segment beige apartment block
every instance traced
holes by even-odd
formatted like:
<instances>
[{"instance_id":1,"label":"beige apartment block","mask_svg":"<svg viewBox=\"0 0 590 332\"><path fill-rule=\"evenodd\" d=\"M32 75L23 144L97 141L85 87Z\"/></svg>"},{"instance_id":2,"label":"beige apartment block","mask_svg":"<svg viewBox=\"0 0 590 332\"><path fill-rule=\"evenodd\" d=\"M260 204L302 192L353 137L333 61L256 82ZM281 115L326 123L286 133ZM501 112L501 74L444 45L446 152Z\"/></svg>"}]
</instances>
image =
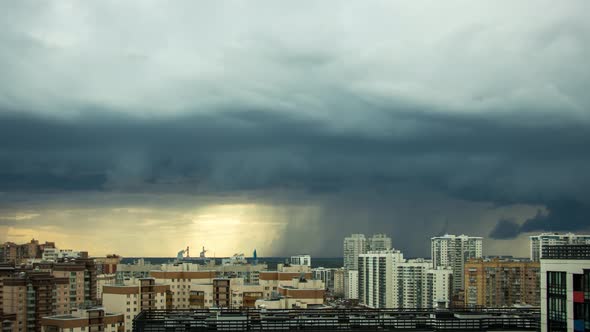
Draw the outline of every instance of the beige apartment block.
<instances>
[{"instance_id":1,"label":"beige apartment block","mask_svg":"<svg viewBox=\"0 0 590 332\"><path fill-rule=\"evenodd\" d=\"M124 314L125 332L131 332L133 318L143 310L158 309L164 309L169 308L169 303L168 298L170 290L170 285L157 284L154 278L131 279L126 285L107 285L103 286L102 297L102 303L104 308L110 312L119 312Z\"/></svg>"},{"instance_id":2,"label":"beige apartment block","mask_svg":"<svg viewBox=\"0 0 590 332\"><path fill-rule=\"evenodd\" d=\"M540 263L538 262L493 258L495 259L475 259L468 261L465 265L464 283L465 291L464 301L466 306L471 307L477 306L492 307L508 307L516 305L523 305L540 306Z\"/></svg>"},{"instance_id":3,"label":"beige apartment block","mask_svg":"<svg viewBox=\"0 0 590 332\"><path fill-rule=\"evenodd\" d=\"M263 287L258 284L245 283L243 278L216 278L210 283L202 284L192 283L189 299L189 304L191 309L202 308L220 307L237 309L240 308L254 308L256 300L263 298Z\"/></svg>"},{"instance_id":4,"label":"beige apartment block","mask_svg":"<svg viewBox=\"0 0 590 332\"><path fill-rule=\"evenodd\" d=\"M45 317L41 320L42 332L125 332L124 314L118 313L109 313L100 307L98 308L78 309L67 315L57 315Z\"/></svg>"}]
</instances>

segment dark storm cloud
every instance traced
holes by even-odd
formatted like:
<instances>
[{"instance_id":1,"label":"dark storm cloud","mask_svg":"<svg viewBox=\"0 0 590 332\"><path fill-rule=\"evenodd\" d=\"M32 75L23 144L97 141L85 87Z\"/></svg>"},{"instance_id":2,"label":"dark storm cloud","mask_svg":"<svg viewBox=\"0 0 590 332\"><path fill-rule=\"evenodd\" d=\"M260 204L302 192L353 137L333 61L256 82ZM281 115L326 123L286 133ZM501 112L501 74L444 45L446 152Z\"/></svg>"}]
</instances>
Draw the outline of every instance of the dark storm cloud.
<instances>
[{"instance_id":1,"label":"dark storm cloud","mask_svg":"<svg viewBox=\"0 0 590 332\"><path fill-rule=\"evenodd\" d=\"M494 239L512 239L517 237L521 233L520 229L520 225L513 220L505 219L500 219L494 228L490 233L489 236Z\"/></svg>"},{"instance_id":2,"label":"dark storm cloud","mask_svg":"<svg viewBox=\"0 0 590 332\"><path fill-rule=\"evenodd\" d=\"M490 237L498 239L508 239L517 237L519 234L528 232L551 231L559 232L568 231L578 231L582 230L586 231L590 230L590 205L587 200L582 201L572 200L558 200L556 201L544 202L548 212L544 213L540 211L532 218L527 219L522 225L510 220L500 220L494 229L490 234Z\"/></svg>"},{"instance_id":3,"label":"dark storm cloud","mask_svg":"<svg viewBox=\"0 0 590 332\"><path fill-rule=\"evenodd\" d=\"M590 165L587 147L590 142L590 129L583 123L546 124L537 126L509 122L505 115L447 115L439 113L395 111L384 117L382 110L365 110L368 116L381 117L381 124L391 128L376 135L356 130L335 129L330 122L313 121L305 116L298 116L266 111L240 111L232 110L203 115L189 115L172 118L144 118L119 114L82 116L74 120L63 120L6 112L0 114L0 175L2 179L0 190L128 190L132 191L155 190L222 191L284 188L301 189L320 193L347 190L385 190L398 184L413 183L452 193L455 197L483 201L540 203L558 199L587 200L590 175L585 171ZM412 122L410 131L404 126Z\"/></svg>"}]
</instances>

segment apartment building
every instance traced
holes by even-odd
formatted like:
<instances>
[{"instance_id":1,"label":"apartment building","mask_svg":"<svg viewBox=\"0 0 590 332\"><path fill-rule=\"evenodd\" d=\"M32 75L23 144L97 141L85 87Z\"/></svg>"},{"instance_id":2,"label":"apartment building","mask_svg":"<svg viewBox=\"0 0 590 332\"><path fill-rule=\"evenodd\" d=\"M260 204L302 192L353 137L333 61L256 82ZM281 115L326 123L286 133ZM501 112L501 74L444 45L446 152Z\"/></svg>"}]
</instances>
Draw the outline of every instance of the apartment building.
<instances>
[{"instance_id":1,"label":"apartment building","mask_svg":"<svg viewBox=\"0 0 590 332\"><path fill-rule=\"evenodd\" d=\"M351 236L344 238L343 247L343 257L344 263L343 265L346 270L358 270L358 256L367 252L367 240L364 234L352 234Z\"/></svg>"},{"instance_id":2,"label":"apartment building","mask_svg":"<svg viewBox=\"0 0 590 332\"><path fill-rule=\"evenodd\" d=\"M347 273L345 269L343 268L339 269L334 270L333 274L334 282L334 292L333 292L335 297L344 297L345 287L345 273Z\"/></svg>"},{"instance_id":3,"label":"apartment building","mask_svg":"<svg viewBox=\"0 0 590 332\"><path fill-rule=\"evenodd\" d=\"M475 258L482 258L482 246L483 238L464 235L459 236L446 234L445 236L431 238L431 255L434 268L451 268L453 272L453 282L452 289L453 293L457 293L463 290L464 284L464 268L467 260Z\"/></svg>"},{"instance_id":4,"label":"apartment building","mask_svg":"<svg viewBox=\"0 0 590 332\"><path fill-rule=\"evenodd\" d=\"M194 284L212 284L215 277L216 279L216 271L205 271L183 270L175 269L171 267L165 267L165 270L159 271L153 271L149 274L155 279L157 283L167 285L170 287L171 305L173 309L186 309L190 308L190 293Z\"/></svg>"},{"instance_id":5,"label":"apartment building","mask_svg":"<svg viewBox=\"0 0 590 332\"><path fill-rule=\"evenodd\" d=\"M392 308L396 307L394 301L393 294L398 292L399 285L393 281L394 264L404 260L403 255L399 250L390 249L392 250L374 251L359 255L358 264L358 272L359 279L358 286L358 294L359 302L371 308Z\"/></svg>"},{"instance_id":6,"label":"apartment building","mask_svg":"<svg viewBox=\"0 0 590 332\"><path fill-rule=\"evenodd\" d=\"M290 264L293 265L303 265L311 267L311 256L309 255L297 255L295 256L291 256L290 259Z\"/></svg>"},{"instance_id":7,"label":"apartment building","mask_svg":"<svg viewBox=\"0 0 590 332\"><path fill-rule=\"evenodd\" d=\"M264 298L269 298L273 297L273 293L278 293L280 285L293 286L293 279L302 277L308 280L312 279L312 272L292 272L288 270L286 271L283 270L279 271L264 271L260 273L260 280L259 284L263 287Z\"/></svg>"},{"instance_id":8,"label":"apartment building","mask_svg":"<svg viewBox=\"0 0 590 332\"><path fill-rule=\"evenodd\" d=\"M115 273L117 282L122 284L125 280L129 280L135 278L143 278L150 277L150 272L153 271L161 270L161 265L157 264L153 264L146 262L142 257L131 264L117 264Z\"/></svg>"},{"instance_id":9,"label":"apartment building","mask_svg":"<svg viewBox=\"0 0 590 332\"><path fill-rule=\"evenodd\" d=\"M540 306L540 263L531 261L508 259L493 258L491 259L472 259L465 264L464 278L465 282L464 290L465 290L464 300L467 307L491 307L495 308L504 307L509 307L517 305L523 305Z\"/></svg>"},{"instance_id":10,"label":"apartment building","mask_svg":"<svg viewBox=\"0 0 590 332\"><path fill-rule=\"evenodd\" d=\"M105 312L104 308L97 307L95 308L82 308L74 310L71 314L49 316L42 318L41 322L42 332L125 332L124 314L120 313L113 313Z\"/></svg>"},{"instance_id":11,"label":"apartment building","mask_svg":"<svg viewBox=\"0 0 590 332\"><path fill-rule=\"evenodd\" d=\"M69 300L70 308L74 309L83 305L94 304L97 300L97 286L96 267L94 262L92 259L84 258L78 258L70 261L51 264L47 266L40 266L50 270L53 275L57 278L65 278L69 280L69 293L70 297Z\"/></svg>"},{"instance_id":12,"label":"apartment building","mask_svg":"<svg viewBox=\"0 0 590 332\"><path fill-rule=\"evenodd\" d=\"M55 242L50 242L40 243L37 239L33 239L29 242L24 244L18 244L11 242L7 242L2 245L2 250L0 250L0 262L9 262L20 263L24 262L29 259L41 259L44 250L48 248L55 248Z\"/></svg>"},{"instance_id":13,"label":"apartment building","mask_svg":"<svg viewBox=\"0 0 590 332\"><path fill-rule=\"evenodd\" d=\"M112 254L114 255L108 255L104 257L93 257L96 267L97 273L98 275L103 274L116 274L117 268L120 263L122 259L120 256Z\"/></svg>"},{"instance_id":14,"label":"apartment building","mask_svg":"<svg viewBox=\"0 0 590 332\"><path fill-rule=\"evenodd\" d=\"M586 331L590 325L590 316L589 312L590 304L590 259L590 245L583 244L575 245L557 245L545 246L540 260L541 272L541 331Z\"/></svg>"},{"instance_id":15,"label":"apartment building","mask_svg":"<svg viewBox=\"0 0 590 332\"><path fill-rule=\"evenodd\" d=\"M394 263L393 282L398 285L396 294L394 286L393 300L396 307L403 308L431 308L436 307L439 303L444 303L448 306L450 302L450 292L452 284L452 270L449 268L444 268L440 267L436 269L432 268L432 261L424 259L413 259Z\"/></svg>"},{"instance_id":16,"label":"apartment building","mask_svg":"<svg viewBox=\"0 0 590 332\"><path fill-rule=\"evenodd\" d=\"M200 284L192 283L189 298L189 304L191 309L200 308L207 308L214 307L239 309L240 308L253 308L256 300L263 298L264 294L262 285L245 283L243 278L214 278L211 283Z\"/></svg>"},{"instance_id":17,"label":"apartment building","mask_svg":"<svg viewBox=\"0 0 590 332\"><path fill-rule=\"evenodd\" d=\"M373 251L359 256L359 287L359 302L371 308L431 308L442 302L448 304L450 300L450 290L452 283L452 270L448 268L433 268L431 260L417 259L407 260L403 258L403 254L398 250L384 250L382 251Z\"/></svg>"},{"instance_id":18,"label":"apartment building","mask_svg":"<svg viewBox=\"0 0 590 332\"><path fill-rule=\"evenodd\" d=\"M122 285L107 285L103 286L102 297L102 304L104 308L110 312L124 313L125 332L131 332L132 322L135 316L143 310L172 308L169 300L170 292L170 285L158 284L155 278L142 278L140 279L133 279Z\"/></svg>"},{"instance_id":19,"label":"apartment building","mask_svg":"<svg viewBox=\"0 0 590 332\"><path fill-rule=\"evenodd\" d=\"M367 244L367 250L372 251L376 251L392 249L392 241L390 237L389 237L385 234L374 234L368 239Z\"/></svg>"},{"instance_id":20,"label":"apartment building","mask_svg":"<svg viewBox=\"0 0 590 332\"><path fill-rule=\"evenodd\" d=\"M256 300L255 305L257 308L278 309L308 308L323 305L325 297L325 284L320 280L309 280L302 276L293 278L287 282L284 281L280 282L276 292L274 292L271 296Z\"/></svg>"},{"instance_id":21,"label":"apartment building","mask_svg":"<svg viewBox=\"0 0 590 332\"><path fill-rule=\"evenodd\" d=\"M558 233L544 233L534 236L530 236L530 260L537 262L542 258L543 248L550 245L567 245L586 244L590 244L590 235L583 235L571 233L560 234Z\"/></svg>"},{"instance_id":22,"label":"apartment building","mask_svg":"<svg viewBox=\"0 0 590 332\"><path fill-rule=\"evenodd\" d=\"M334 290L334 277L333 273L335 269L326 268L322 267L320 267L312 269L312 275L314 280L321 280L325 283L326 289Z\"/></svg>"},{"instance_id":23,"label":"apartment building","mask_svg":"<svg viewBox=\"0 0 590 332\"><path fill-rule=\"evenodd\" d=\"M116 275L114 274L99 274L101 275L97 275L97 300L99 303L102 299L102 290L105 285L113 285L117 284Z\"/></svg>"},{"instance_id":24,"label":"apartment building","mask_svg":"<svg viewBox=\"0 0 590 332\"><path fill-rule=\"evenodd\" d=\"M19 272L17 276L4 279L2 296L3 314L13 315L12 331L23 331L34 332L41 331L41 326L39 323L43 317L67 312L69 308L67 292L68 280L64 278L56 278L47 272L42 272L31 271L27 272Z\"/></svg>"},{"instance_id":25,"label":"apartment building","mask_svg":"<svg viewBox=\"0 0 590 332\"><path fill-rule=\"evenodd\" d=\"M348 282L347 293L345 296L346 299L357 300L359 295L358 296L359 282L359 275L358 270L349 270L348 273L348 279L347 277Z\"/></svg>"}]
</instances>

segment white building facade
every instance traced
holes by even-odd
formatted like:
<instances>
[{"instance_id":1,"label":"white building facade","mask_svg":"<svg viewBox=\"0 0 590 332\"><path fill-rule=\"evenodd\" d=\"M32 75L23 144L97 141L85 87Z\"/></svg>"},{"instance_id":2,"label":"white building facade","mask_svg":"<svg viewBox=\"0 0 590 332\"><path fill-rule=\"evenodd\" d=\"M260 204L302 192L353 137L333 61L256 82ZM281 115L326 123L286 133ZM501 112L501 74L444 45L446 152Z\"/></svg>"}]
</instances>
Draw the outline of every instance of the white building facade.
<instances>
[{"instance_id":1,"label":"white building facade","mask_svg":"<svg viewBox=\"0 0 590 332\"><path fill-rule=\"evenodd\" d=\"M368 246L367 250L373 251L386 250L392 249L392 242L391 238L384 234L375 234L369 238L368 242Z\"/></svg>"},{"instance_id":2,"label":"white building facade","mask_svg":"<svg viewBox=\"0 0 590 332\"><path fill-rule=\"evenodd\" d=\"M343 265L346 270L358 270L358 256L367 252L367 240L363 234L353 234L350 236L345 238L343 245L344 261L344 265Z\"/></svg>"},{"instance_id":3,"label":"white building facade","mask_svg":"<svg viewBox=\"0 0 590 332\"><path fill-rule=\"evenodd\" d=\"M357 270L349 270L348 273L348 288L346 296L346 299L356 300L358 299L359 281L359 271Z\"/></svg>"},{"instance_id":4,"label":"white building facade","mask_svg":"<svg viewBox=\"0 0 590 332\"><path fill-rule=\"evenodd\" d=\"M358 273L358 297L360 303L372 308L395 308L393 293L397 294L400 285L393 278L394 264L404 261L403 254L398 250L373 251L360 255L358 262L359 266Z\"/></svg>"},{"instance_id":5,"label":"white building facade","mask_svg":"<svg viewBox=\"0 0 590 332\"><path fill-rule=\"evenodd\" d=\"M541 272L541 331L585 331L590 324L590 319L587 313L587 306L585 299L590 291L590 245L555 245L546 247L540 260Z\"/></svg>"},{"instance_id":6,"label":"white building facade","mask_svg":"<svg viewBox=\"0 0 590 332\"><path fill-rule=\"evenodd\" d=\"M464 266L467 260L474 258L482 258L483 237L475 237L464 235L459 236L446 234L445 236L431 238L431 249L432 265L434 269L441 268L451 268L453 272L452 292L456 292L464 288Z\"/></svg>"},{"instance_id":7,"label":"white building facade","mask_svg":"<svg viewBox=\"0 0 590 332\"><path fill-rule=\"evenodd\" d=\"M295 256L291 256L290 259L290 264L293 265L302 265L311 267L311 256L309 255L297 255Z\"/></svg>"},{"instance_id":8,"label":"white building facade","mask_svg":"<svg viewBox=\"0 0 590 332\"><path fill-rule=\"evenodd\" d=\"M582 235L571 233L562 234L554 233L544 233L534 236L530 236L530 259L533 261L539 261L542 257L542 252L544 247L550 245L561 245L586 244L590 244L590 235Z\"/></svg>"}]
</instances>

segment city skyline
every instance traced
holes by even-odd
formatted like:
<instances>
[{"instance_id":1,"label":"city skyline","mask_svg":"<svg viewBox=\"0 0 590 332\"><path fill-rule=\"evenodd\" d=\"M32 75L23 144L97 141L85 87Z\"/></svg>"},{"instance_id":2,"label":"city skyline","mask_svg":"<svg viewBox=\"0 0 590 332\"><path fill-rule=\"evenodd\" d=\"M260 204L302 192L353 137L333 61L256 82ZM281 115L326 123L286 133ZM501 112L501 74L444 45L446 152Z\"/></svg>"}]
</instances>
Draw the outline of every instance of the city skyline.
<instances>
[{"instance_id":1,"label":"city skyline","mask_svg":"<svg viewBox=\"0 0 590 332\"><path fill-rule=\"evenodd\" d=\"M54 241L65 248L83 248L96 255L115 253L125 256L173 256L184 247L206 247L219 256L231 256L235 251L270 256L286 256L304 251L316 257L337 257L345 235L383 233L392 238L392 246L411 257L428 257L430 238L447 233L484 237L486 255L529 256L528 236L548 232L590 233L590 108L588 59L590 55L590 2L525 1L500 5L493 1L340 3L329 1L288 4L269 1L256 6L241 0L230 5L137 0L128 2L22 1L0 4L0 180L0 241L27 242L32 238Z\"/></svg>"}]
</instances>

